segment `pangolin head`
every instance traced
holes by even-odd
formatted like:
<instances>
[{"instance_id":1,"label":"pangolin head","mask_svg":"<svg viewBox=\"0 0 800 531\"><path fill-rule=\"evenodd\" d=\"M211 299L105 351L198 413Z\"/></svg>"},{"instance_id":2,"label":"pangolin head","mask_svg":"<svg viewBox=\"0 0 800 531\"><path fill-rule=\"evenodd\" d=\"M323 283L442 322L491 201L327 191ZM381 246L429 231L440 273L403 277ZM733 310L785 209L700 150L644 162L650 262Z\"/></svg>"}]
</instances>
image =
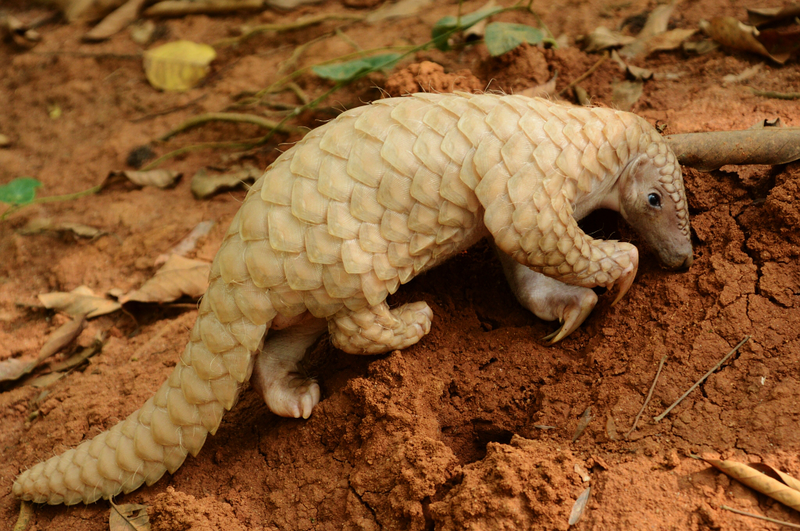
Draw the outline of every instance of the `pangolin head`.
<instances>
[{"instance_id":1,"label":"pangolin head","mask_svg":"<svg viewBox=\"0 0 800 531\"><path fill-rule=\"evenodd\" d=\"M693 261L688 209L681 169L672 150L658 133L654 130L647 136L648 142L628 163L620 177L621 183L620 211L624 217L658 255L660 260L664 266L675 269L689 268Z\"/></svg>"}]
</instances>

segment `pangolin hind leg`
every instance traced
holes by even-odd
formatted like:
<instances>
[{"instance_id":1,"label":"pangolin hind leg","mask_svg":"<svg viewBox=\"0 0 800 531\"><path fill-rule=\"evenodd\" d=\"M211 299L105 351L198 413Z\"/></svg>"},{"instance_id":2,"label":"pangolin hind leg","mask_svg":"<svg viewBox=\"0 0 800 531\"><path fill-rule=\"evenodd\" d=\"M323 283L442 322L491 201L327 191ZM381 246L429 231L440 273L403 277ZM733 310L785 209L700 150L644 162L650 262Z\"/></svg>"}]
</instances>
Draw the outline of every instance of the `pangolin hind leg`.
<instances>
[{"instance_id":1,"label":"pangolin hind leg","mask_svg":"<svg viewBox=\"0 0 800 531\"><path fill-rule=\"evenodd\" d=\"M579 327L592 311L599 299L591 289L567 284L538 273L519 263L501 251L498 251L505 275L510 286L518 301L527 309L544 321L559 320L562 327L542 339L555 343L567 336Z\"/></svg>"},{"instance_id":2,"label":"pangolin hind leg","mask_svg":"<svg viewBox=\"0 0 800 531\"><path fill-rule=\"evenodd\" d=\"M320 388L316 381L303 374L298 365L305 355L306 351L327 328L326 319L308 318L285 329L271 330L257 354L251 383L263 397L268 408L279 416L308 419L320 399Z\"/></svg>"},{"instance_id":3,"label":"pangolin hind leg","mask_svg":"<svg viewBox=\"0 0 800 531\"><path fill-rule=\"evenodd\" d=\"M352 354L378 354L397 349L402 349L414 344L430 331L433 314L429 306L423 301L408 303L391 310L385 301L376 305L367 307L354 311L343 309L330 319L328 324L332 342L337 348Z\"/></svg>"}]
</instances>

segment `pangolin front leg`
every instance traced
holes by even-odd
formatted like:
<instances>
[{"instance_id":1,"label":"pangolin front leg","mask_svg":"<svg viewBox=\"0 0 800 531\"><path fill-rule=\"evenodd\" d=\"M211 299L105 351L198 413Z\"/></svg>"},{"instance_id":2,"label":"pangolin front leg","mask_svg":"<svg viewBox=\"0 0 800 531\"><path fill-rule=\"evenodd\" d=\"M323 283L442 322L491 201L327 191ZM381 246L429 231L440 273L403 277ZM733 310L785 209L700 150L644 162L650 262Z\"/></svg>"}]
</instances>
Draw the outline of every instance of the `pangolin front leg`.
<instances>
[{"instance_id":1,"label":"pangolin front leg","mask_svg":"<svg viewBox=\"0 0 800 531\"><path fill-rule=\"evenodd\" d=\"M598 301L598 297L591 289L567 284L548 277L516 262L502 252L498 253L508 283L520 304L541 319L547 321L558 320L562 325L555 331L542 339L556 343L577 329L589 315Z\"/></svg>"}]
</instances>

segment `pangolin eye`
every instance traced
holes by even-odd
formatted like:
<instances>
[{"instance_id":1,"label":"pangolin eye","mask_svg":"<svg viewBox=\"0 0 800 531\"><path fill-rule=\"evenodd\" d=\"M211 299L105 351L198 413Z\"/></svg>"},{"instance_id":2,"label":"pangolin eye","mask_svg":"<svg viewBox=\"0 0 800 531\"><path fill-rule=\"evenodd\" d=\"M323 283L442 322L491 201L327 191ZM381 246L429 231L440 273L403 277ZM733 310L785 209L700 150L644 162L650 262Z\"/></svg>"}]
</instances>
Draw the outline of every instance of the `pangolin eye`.
<instances>
[{"instance_id":1,"label":"pangolin eye","mask_svg":"<svg viewBox=\"0 0 800 531\"><path fill-rule=\"evenodd\" d=\"M661 197L656 193L650 193L648 196L648 202L650 206L655 207L660 207L661 205Z\"/></svg>"}]
</instances>

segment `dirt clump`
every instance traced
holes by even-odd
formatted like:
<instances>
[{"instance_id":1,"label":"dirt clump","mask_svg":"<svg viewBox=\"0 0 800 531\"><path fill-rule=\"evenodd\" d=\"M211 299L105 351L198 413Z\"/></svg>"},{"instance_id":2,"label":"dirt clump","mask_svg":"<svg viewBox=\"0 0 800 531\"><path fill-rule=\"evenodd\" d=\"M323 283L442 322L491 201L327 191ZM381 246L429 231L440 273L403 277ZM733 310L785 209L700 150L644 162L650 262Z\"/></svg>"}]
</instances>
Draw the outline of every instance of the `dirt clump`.
<instances>
[{"instance_id":1,"label":"dirt clump","mask_svg":"<svg viewBox=\"0 0 800 531\"><path fill-rule=\"evenodd\" d=\"M472 92L479 92L485 89L485 84L470 71L465 69L446 74L443 66L430 61L424 61L420 63L414 63L392 74L386 81L384 88L388 96L400 96L420 92L443 93L451 93L455 91Z\"/></svg>"},{"instance_id":2,"label":"dirt clump","mask_svg":"<svg viewBox=\"0 0 800 531\"><path fill-rule=\"evenodd\" d=\"M575 498L583 488L574 470L575 460L570 451L563 451L550 443L528 440L515 435L509 444L490 443L487 448L487 454L482 460L464 467L456 486L446 494L442 500L431 504L430 513L436 529L443 531L509 529L541 529L566 530L573 497L566 494L575 491Z\"/></svg>"}]
</instances>

